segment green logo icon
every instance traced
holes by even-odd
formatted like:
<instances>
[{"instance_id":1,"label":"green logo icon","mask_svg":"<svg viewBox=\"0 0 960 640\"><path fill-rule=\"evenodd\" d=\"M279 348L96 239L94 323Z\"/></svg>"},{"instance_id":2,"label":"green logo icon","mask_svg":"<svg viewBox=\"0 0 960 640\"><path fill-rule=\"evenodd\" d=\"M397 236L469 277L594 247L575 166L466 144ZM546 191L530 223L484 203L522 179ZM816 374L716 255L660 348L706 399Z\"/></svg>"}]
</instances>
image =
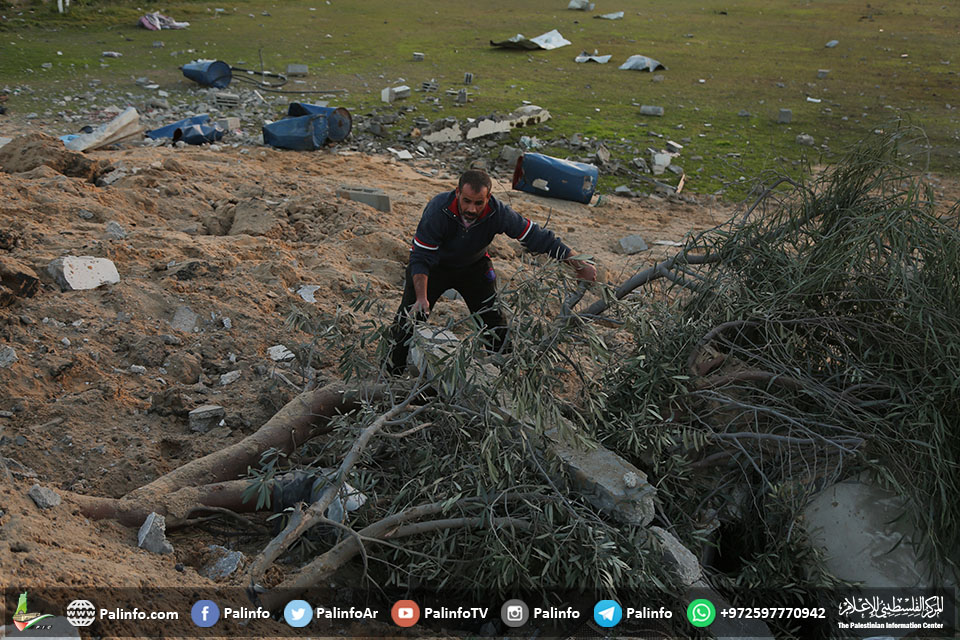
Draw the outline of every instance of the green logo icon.
<instances>
[{"instance_id":1,"label":"green logo icon","mask_svg":"<svg viewBox=\"0 0 960 640\"><path fill-rule=\"evenodd\" d=\"M716 608L710 600L704 599L696 599L689 604L687 610L687 616L690 623L696 627L706 627L710 625L716 617Z\"/></svg>"}]
</instances>

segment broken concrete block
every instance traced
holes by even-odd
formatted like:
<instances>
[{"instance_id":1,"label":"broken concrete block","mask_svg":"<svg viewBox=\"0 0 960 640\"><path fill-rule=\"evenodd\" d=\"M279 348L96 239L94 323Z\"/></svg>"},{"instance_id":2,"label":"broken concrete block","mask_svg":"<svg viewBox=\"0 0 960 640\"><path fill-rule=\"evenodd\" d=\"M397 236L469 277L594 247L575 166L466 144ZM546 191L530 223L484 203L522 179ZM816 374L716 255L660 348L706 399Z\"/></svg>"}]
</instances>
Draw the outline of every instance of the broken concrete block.
<instances>
[{"instance_id":1,"label":"broken concrete block","mask_svg":"<svg viewBox=\"0 0 960 640\"><path fill-rule=\"evenodd\" d=\"M812 146L816 143L813 137L807 134L800 134L796 136L796 143L805 146Z\"/></svg>"},{"instance_id":2,"label":"broken concrete block","mask_svg":"<svg viewBox=\"0 0 960 640\"><path fill-rule=\"evenodd\" d=\"M697 582L702 576L702 569L696 556L680 542L677 538L667 531L657 526L652 526L648 529L655 535L661 552L662 561L667 569L679 579L684 586L690 586Z\"/></svg>"},{"instance_id":3,"label":"broken concrete block","mask_svg":"<svg viewBox=\"0 0 960 640\"><path fill-rule=\"evenodd\" d=\"M516 164L518 159L522 156L523 152L517 148L506 144L501 150L500 159L505 161L509 166L514 167Z\"/></svg>"},{"instance_id":4,"label":"broken concrete block","mask_svg":"<svg viewBox=\"0 0 960 640\"><path fill-rule=\"evenodd\" d=\"M465 72L464 79L464 84L472 84L474 76L473 73L469 72Z\"/></svg>"},{"instance_id":5,"label":"broken concrete block","mask_svg":"<svg viewBox=\"0 0 960 640\"><path fill-rule=\"evenodd\" d=\"M615 194L624 197L633 198L636 194L626 185L620 185L615 188Z\"/></svg>"},{"instance_id":6,"label":"broken concrete block","mask_svg":"<svg viewBox=\"0 0 960 640\"><path fill-rule=\"evenodd\" d=\"M308 75L308 65L304 64L288 64L287 66L286 75L291 77L295 76L302 77Z\"/></svg>"},{"instance_id":7,"label":"broken concrete block","mask_svg":"<svg viewBox=\"0 0 960 640\"><path fill-rule=\"evenodd\" d=\"M656 116L664 116L664 111L663 107L651 105L642 105L639 112L643 115Z\"/></svg>"},{"instance_id":8,"label":"broken concrete block","mask_svg":"<svg viewBox=\"0 0 960 640\"><path fill-rule=\"evenodd\" d=\"M435 92L439 89L439 84L435 80L431 79L430 81L426 81L422 82L420 90L424 92Z\"/></svg>"},{"instance_id":9,"label":"broken concrete block","mask_svg":"<svg viewBox=\"0 0 960 640\"><path fill-rule=\"evenodd\" d=\"M229 132L238 130L240 127L240 117L227 117L219 120L214 124L225 131Z\"/></svg>"},{"instance_id":10,"label":"broken concrete block","mask_svg":"<svg viewBox=\"0 0 960 640\"><path fill-rule=\"evenodd\" d=\"M234 370L221 375L219 385L224 386L228 385L239 379L242 375L240 370Z\"/></svg>"},{"instance_id":11,"label":"broken concrete block","mask_svg":"<svg viewBox=\"0 0 960 640\"><path fill-rule=\"evenodd\" d=\"M121 280L114 264L110 259L87 256L65 256L52 261L47 268L48 272L60 286L63 291L93 289L105 284L116 284Z\"/></svg>"},{"instance_id":12,"label":"broken concrete block","mask_svg":"<svg viewBox=\"0 0 960 640\"><path fill-rule=\"evenodd\" d=\"M419 61L423 61L425 58L425 54L421 52L414 52L413 55L413 60L419 62Z\"/></svg>"},{"instance_id":13,"label":"broken concrete block","mask_svg":"<svg viewBox=\"0 0 960 640\"><path fill-rule=\"evenodd\" d=\"M668 140L665 145L668 151L672 153L680 153L684 146L671 140Z\"/></svg>"},{"instance_id":14,"label":"broken concrete block","mask_svg":"<svg viewBox=\"0 0 960 640\"><path fill-rule=\"evenodd\" d=\"M466 104L468 100L468 94L466 89L459 89L456 94L456 103L461 104Z\"/></svg>"},{"instance_id":15,"label":"broken concrete block","mask_svg":"<svg viewBox=\"0 0 960 640\"><path fill-rule=\"evenodd\" d=\"M40 509L49 509L58 506L61 502L61 497L55 492L49 488L43 487L38 484L34 484L28 491L28 495Z\"/></svg>"},{"instance_id":16,"label":"broken concrete block","mask_svg":"<svg viewBox=\"0 0 960 640\"><path fill-rule=\"evenodd\" d=\"M663 174L668 166L670 165L672 158L670 153L656 152L651 155L652 174L659 175Z\"/></svg>"},{"instance_id":17,"label":"broken concrete block","mask_svg":"<svg viewBox=\"0 0 960 640\"><path fill-rule=\"evenodd\" d=\"M789 124L792 120L792 110L783 108L779 110L778 119L778 124Z\"/></svg>"},{"instance_id":18,"label":"broken concrete block","mask_svg":"<svg viewBox=\"0 0 960 640\"><path fill-rule=\"evenodd\" d=\"M819 69L817 73L817 77L818 79L822 79L826 78L830 71L831 70L825 69Z\"/></svg>"},{"instance_id":19,"label":"broken concrete block","mask_svg":"<svg viewBox=\"0 0 960 640\"><path fill-rule=\"evenodd\" d=\"M340 197L359 202L369 205L380 211L387 212L391 212L391 204L389 196L382 189L357 186L341 186L336 194Z\"/></svg>"},{"instance_id":20,"label":"broken concrete block","mask_svg":"<svg viewBox=\"0 0 960 640\"><path fill-rule=\"evenodd\" d=\"M214 103L217 107L224 108L238 107L240 103L240 99L239 95L227 92L218 92L214 94Z\"/></svg>"},{"instance_id":21,"label":"broken concrete block","mask_svg":"<svg viewBox=\"0 0 960 640\"><path fill-rule=\"evenodd\" d=\"M218 425L225 416L225 410L222 406L208 404L189 411L188 418L191 431L205 433L214 427Z\"/></svg>"},{"instance_id":22,"label":"broken concrete block","mask_svg":"<svg viewBox=\"0 0 960 640\"><path fill-rule=\"evenodd\" d=\"M186 306L182 306L177 308L171 323L172 328L189 333L193 332L199 320L199 316Z\"/></svg>"},{"instance_id":23,"label":"broken concrete block","mask_svg":"<svg viewBox=\"0 0 960 640\"><path fill-rule=\"evenodd\" d=\"M405 85L400 85L395 87L386 87L381 92L381 100L386 103L391 103L396 100L406 98L410 96L410 87Z\"/></svg>"},{"instance_id":24,"label":"broken concrete block","mask_svg":"<svg viewBox=\"0 0 960 640\"><path fill-rule=\"evenodd\" d=\"M151 512L146 518L138 533L138 547L153 553L164 554L168 554L173 552L173 548L165 536L165 517L155 512Z\"/></svg>"},{"instance_id":25,"label":"broken concrete block","mask_svg":"<svg viewBox=\"0 0 960 640\"><path fill-rule=\"evenodd\" d=\"M648 246L640 235L635 234L624 237L619 240L619 244L624 253L631 255L648 250Z\"/></svg>"},{"instance_id":26,"label":"broken concrete block","mask_svg":"<svg viewBox=\"0 0 960 640\"><path fill-rule=\"evenodd\" d=\"M215 581L226 579L238 571L242 567L246 560L246 556L241 552L237 551L231 551L220 545L210 545L209 548L213 553L215 559L204 567L198 572L203 576Z\"/></svg>"}]
</instances>

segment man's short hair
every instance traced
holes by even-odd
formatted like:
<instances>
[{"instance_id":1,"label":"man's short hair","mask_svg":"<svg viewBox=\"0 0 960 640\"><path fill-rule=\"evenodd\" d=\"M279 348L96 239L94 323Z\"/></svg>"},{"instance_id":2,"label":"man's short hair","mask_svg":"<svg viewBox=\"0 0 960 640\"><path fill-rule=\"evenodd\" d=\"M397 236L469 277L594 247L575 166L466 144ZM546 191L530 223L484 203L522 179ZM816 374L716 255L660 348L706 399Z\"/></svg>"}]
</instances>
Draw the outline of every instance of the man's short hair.
<instances>
[{"instance_id":1,"label":"man's short hair","mask_svg":"<svg viewBox=\"0 0 960 640\"><path fill-rule=\"evenodd\" d=\"M479 193L485 186L489 194L492 190L492 182L490 177L485 171L477 169L471 169L464 172L460 177L458 184L458 189L462 190L463 185L469 185L475 191Z\"/></svg>"}]
</instances>

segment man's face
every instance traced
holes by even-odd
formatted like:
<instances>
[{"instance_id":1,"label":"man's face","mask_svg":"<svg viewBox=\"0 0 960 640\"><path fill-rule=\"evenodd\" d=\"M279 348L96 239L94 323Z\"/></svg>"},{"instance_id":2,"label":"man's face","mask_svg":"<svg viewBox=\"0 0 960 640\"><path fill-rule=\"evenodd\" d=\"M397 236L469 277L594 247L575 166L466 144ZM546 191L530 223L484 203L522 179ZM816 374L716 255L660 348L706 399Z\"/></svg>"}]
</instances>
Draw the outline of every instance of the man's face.
<instances>
[{"instance_id":1,"label":"man's face","mask_svg":"<svg viewBox=\"0 0 960 640\"><path fill-rule=\"evenodd\" d=\"M489 199L489 190L485 187L481 187L480 191L476 191L468 184L464 184L457 192L458 203L461 216L468 222L472 222L477 219L484 209Z\"/></svg>"}]
</instances>

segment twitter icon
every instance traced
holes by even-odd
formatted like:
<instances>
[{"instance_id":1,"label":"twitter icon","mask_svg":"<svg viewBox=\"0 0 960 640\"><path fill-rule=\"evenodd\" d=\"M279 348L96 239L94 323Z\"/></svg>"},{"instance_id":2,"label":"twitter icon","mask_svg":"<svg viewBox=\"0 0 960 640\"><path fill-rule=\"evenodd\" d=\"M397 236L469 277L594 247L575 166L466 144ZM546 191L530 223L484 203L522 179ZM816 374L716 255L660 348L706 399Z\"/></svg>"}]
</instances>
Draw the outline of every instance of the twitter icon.
<instances>
[{"instance_id":1,"label":"twitter icon","mask_svg":"<svg viewBox=\"0 0 960 640\"><path fill-rule=\"evenodd\" d=\"M284 607L284 620L292 627L304 627L310 623L313 617L313 611L311 605L303 600L292 600Z\"/></svg>"},{"instance_id":2,"label":"twitter icon","mask_svg":"<svg viewBox=\"0 0 960 640\"><path fill-rule=\"evenodd\" d=\"M613 627L621 621L622 617L622 608L618 602L611 600L601 600L595 605L594 612L594 620L596 624L602 627Z\"/></svg>"}]
</instances>

